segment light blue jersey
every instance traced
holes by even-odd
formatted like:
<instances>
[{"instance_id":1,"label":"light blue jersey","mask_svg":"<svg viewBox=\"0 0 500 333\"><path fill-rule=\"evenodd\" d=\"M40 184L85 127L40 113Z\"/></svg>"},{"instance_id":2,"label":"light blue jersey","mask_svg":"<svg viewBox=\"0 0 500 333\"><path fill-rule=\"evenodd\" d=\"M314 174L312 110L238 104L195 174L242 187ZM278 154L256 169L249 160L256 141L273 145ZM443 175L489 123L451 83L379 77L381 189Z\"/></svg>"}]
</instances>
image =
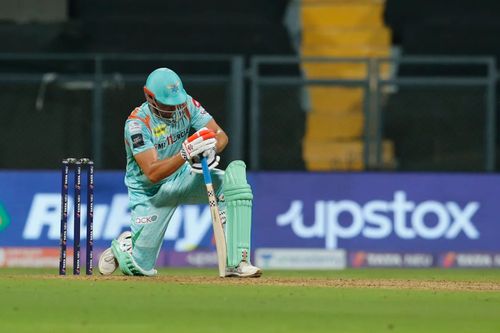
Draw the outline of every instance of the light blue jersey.
<instances>
[{"instance_id":1,"label":"light blue jersey","mask_svg":"<svg viewBox=\"0 0 500 333\"><path fill-rule=\"evenodd\" d=\"M186 116L174 124L170 124L154 115L150 110L147 103L144 103L133 111L128 118L125 124L125 146L127 158L127 163L125 179L125 183L129 189L137 191L143 191L147 193L155 193L161 185L167 181L170 177L175 177L175 173L153 185L144 174L134 158L134 155L152 148L156 148L158 155L158 159L161 160L174 156L180 151L182 144L187 138L192 128L196 131L205 126L213 117L200 105L200 103L188 95ZM182 171L182 166L176 173Z\"/></svg>"},{"instance_id":2,"label":"light blue jersey","mask_svg":"<svg viewBox=\"0 0 500 333\"><path fill-rule=\"evenodd\" d=\"M146 270L152 269L158 256L166 229L175 210L181 204L201 204L207 202L207 195L202 175L191 172L191 168L187 162L171 175L154 184L145 175L133 156L149 149L156 149L159 161L171 157L179 153L183 143L190 134L191 129L198 130L205 126L213 118L196 100L188 95L186 114L182 119L172 124L158 117L151 112L146 102L132 112L125 123L125 144L127 159L125 182L128 188L129 200L129 206L131 210L131 229L133 237L133 258L139 266ZM212 169L214 185L219 196L223 192L222 184L223 170Z\"/></svg>"},{"instance_id":3,"label":"light blue jersey","mask_svg":"<svg viewBox=\"0 0 500 333\"><path fill-rule=\"evenodd\" d=\"M183 143L189 136L192 130L197 131L206 126L213 118L199 103L187 94L178 75L168 68L158 68L148 76L144 90L146 101L132 112L125 122L124 135L127 160L125 183L128 188L132 242L132 247L125 252L124 257L117 254L124 251L114 242L112 251L124 273L152 275L156 272L154 268L170 222L177 207L181 205L208 204L207 188L205 184L203 175L193 171L187 161L172 174L156 183L152 183L142 171L135 158L138 154L150 150L156 153L157 160L165 160L179 154ZM228 253L226 262L229 276L244 276L250 266L250 244L252 195L250 186L246 180L246 167L242 161L233 161L228 165L227 172L216 168L210 170L221 218L226 221L226 242ZM159 109L159 105L175 106L185 104L185 108ZM186 251L185 245L174 250ZM228 192L223 190L228 183ZM226 210L225 197L228 202Z\"/></svg>"}]
</instances>

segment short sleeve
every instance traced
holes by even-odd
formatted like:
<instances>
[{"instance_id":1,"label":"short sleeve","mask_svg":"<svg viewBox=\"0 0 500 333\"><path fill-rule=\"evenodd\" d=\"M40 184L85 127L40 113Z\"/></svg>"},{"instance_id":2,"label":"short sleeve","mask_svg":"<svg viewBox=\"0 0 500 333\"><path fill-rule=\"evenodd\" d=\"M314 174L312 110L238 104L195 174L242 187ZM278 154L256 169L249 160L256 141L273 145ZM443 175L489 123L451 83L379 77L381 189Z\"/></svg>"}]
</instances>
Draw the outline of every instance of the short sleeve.
<instances>
[{"instance_id":1,"label":"short sleeve","mask_svg":"<svg viewBox=\"0 0 500 333\"><path fill-rule=\"evenodd\" d=\"M150 131L147 127L141 120L137 119L128 119L125 124L125 140L133 155L134 155L152 148L154 148L154 144L152 140Z\"/></svg>"},{"instance_id":2,"label":"short sleeve","mask_svg":"<svg viewBox=\"0 0 500 333\"><path fill-rule=\"evenodd\" d=\"M192 103L190 103L191 105L190 111L191 119L191 123L192 127L196 130L198 130L206 126L206 125L212 118L212 117L204 108L198 101L193 98L191 98Z\"/></svg>"}]
</instances>

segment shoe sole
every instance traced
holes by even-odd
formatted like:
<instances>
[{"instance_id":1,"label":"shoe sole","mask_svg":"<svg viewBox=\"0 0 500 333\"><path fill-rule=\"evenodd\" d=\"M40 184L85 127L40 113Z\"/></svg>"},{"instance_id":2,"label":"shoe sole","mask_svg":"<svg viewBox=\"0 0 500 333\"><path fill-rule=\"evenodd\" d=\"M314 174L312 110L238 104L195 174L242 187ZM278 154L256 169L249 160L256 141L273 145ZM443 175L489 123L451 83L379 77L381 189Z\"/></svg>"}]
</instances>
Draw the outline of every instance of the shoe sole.
<instances>
[{"instance_id":1,"label":"shoe sole","mask_svg":"<svg viewBox=\"0 0 500 333\"><path fill-rule=\"evenodd\" d=\"M260 269L258 272L248 275L243 275L236 272L226 273L228 274L224 276L226 277L233 278L258 278L262 275L262 271Z\"/></svg>"},{"instance_id":2,"label":"shoe sole","mask_svg":"<svg viewBox=\"0 0 500 333\"><path fill-rule=\"evenodd\" d=\"M99 271L101 275L111 275L119 266L119 264L112 251L111 248L107 248L100 256L98 265ZM107 270L103 272L101 269L102 266L104 266L104 261L107 261L106 265L110 266L109 265L110 259L112 256L114 263L114 268L111 270ZM122 232L117 239L119 243L123 242L126 238L131 237L131 233L129 232Z\"/></svg>"},{"instance_id":3,"label":"shoe sole","mask_svg":"<svg viewBox=\"0 0 500 333\"><path fill-rule=\"evenodd\" d=\"M111 275L118 267L118 262L114 256L111 250L111 248L106 249L101 255L99 259L98 268L101 275ZM105 265L109 267L110 265L111 260L111 257L114 262L114 269L110 270L104 270L101 268Z\"/></svg>"}]
</instances>

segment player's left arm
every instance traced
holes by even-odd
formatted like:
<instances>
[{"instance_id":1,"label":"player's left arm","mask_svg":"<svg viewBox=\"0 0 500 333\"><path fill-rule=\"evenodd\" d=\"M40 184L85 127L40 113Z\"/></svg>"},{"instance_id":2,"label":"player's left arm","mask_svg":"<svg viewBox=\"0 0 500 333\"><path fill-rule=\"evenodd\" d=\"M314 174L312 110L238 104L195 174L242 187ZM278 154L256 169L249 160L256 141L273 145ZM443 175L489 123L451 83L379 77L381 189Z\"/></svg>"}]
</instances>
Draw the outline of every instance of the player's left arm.
<instances>
[{"instance_id":1,"label":"player's left arm","mask_svg":"<svg viewBox=\"0 0 500 333\"><path fill-rule=\"evenodd\" d=\"M204 126L210 129L216 133L216 141L217 139L216 148L216 152L219 153L223 151L227 145L229 140L228 136L227 135L222 128L218 125L214 119L212 119Z\"/></svg>"},{"instance_id":2,"label":"player's left arm","mask_svg":"<svg viewBox=\"0 0 500 333\"><path fill-rule=\"evenodd\" d=\"M191 116L191 125L194 130L199 130L204 127L206 127L216 133L216 153L219 154L224 150L228 143L228 137L224 131L216 122L213 118L204 108L198 101L191 97L189 97L189 112Z\"/></svg>"}]
</instances>

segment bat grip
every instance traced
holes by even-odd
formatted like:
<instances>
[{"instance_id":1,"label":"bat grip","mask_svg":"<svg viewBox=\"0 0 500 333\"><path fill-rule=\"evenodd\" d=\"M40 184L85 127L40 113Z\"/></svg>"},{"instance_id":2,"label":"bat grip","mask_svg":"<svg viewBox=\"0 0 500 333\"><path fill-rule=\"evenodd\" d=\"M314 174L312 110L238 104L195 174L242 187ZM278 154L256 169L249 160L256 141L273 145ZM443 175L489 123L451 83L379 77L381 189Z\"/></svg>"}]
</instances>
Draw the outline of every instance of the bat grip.
<instances>
[{"instance_id":1,"label":"bat grip","mask_svg":"<svg viewBox=\"0 0 500 333\"><path fill-rule=\"evenodd\" d=\"M202 169L203 171L204 181L206 185L211 184L212 184L212 181L210 171L208 167L207 159L206 157L202 157L201 159Z\"/></svg>"}]
</instances>

